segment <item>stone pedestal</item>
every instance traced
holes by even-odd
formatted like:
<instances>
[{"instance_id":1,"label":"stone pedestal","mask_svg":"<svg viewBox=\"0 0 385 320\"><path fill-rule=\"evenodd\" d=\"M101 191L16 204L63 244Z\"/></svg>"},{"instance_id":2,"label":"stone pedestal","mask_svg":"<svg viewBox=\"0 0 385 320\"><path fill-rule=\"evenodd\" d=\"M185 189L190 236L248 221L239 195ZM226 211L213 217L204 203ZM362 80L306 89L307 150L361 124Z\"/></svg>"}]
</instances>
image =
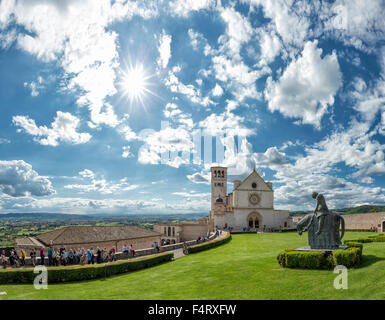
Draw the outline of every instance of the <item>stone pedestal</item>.
<instances>
[{"instance_id":1,"label":"stone pedestal","mask_svg":"<svg viewBox=\"0 0 385 320\"><path fill-rule=\"evenodd\" d=\"M321 251L323 252L328 251L341 250L345 250L349 247L347 246L339 246L338 248L332 249L311 249L310 246L302 246L304 247L300 247L293 250L294 251Z\"/></svg>"}]
</instances>

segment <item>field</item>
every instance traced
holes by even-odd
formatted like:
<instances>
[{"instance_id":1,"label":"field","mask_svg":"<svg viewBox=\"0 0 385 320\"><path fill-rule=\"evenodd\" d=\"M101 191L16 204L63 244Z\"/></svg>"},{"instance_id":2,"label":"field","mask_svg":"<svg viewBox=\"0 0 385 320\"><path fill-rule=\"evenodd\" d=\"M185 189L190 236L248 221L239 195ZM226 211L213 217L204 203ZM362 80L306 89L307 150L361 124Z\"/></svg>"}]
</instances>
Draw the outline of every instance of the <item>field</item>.
<instances>
[{"instance_id":1,"label":"field","mask_svg":"<svg viewBox=\"0 0 385 320\"><path fill-rule=\"evenodd\" d=\"M72 283L49 285L48 290L35 290L32 285L0 285L0 291L6 291L7 295L0 296L1 299L176 299L304 299L385 299L385 243L368 243L364 245L364 259L361 267L348 270L348 290L336 290L332 284L337 275L330 271L282 269L277 263L276 256L283 249L306 245L307 235L300 236L293 232L288 233L233 235L233 240L229 243L213 249L177 259L172 262L141 271L100 280ZM353 239L374 233L348 232L344 239Z\"/></svg>"}]
</instances>

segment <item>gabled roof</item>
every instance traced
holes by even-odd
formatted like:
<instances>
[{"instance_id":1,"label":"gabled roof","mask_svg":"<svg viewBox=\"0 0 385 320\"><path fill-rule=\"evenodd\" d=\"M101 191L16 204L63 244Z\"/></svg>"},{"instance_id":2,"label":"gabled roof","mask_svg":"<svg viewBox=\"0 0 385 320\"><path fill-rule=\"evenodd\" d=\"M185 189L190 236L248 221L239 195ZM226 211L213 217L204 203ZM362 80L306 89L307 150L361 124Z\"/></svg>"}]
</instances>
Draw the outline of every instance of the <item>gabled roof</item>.
<instances>
[{"instance_id":1,"label":"gabled roof","mask_svg":"<svg viewBox=\"0 0 385 320\"><path fill-rule=\"evenodd\" d=\"M259 190L272 191L272 189L256 171L255 169L254 169L247 178L244 179L241 183L236 189L236 190L249 189L247 190L252 189L251 184L254 182L258 183L257 184L257 188L255 189L256 191Z\"/></svg>"},{"instance_id":2,"label":"gabled roof","mask_svg":"<svg viewBox=\"0 0 385 320\"><path fill-rule=\"evenodd\" d=\"M145 229L135 226L69 226L39 235L35 237L49 247L50 244L57 245L89 243L111 241L127 240L137 238L151 237L160 235L160 233L151 230Z\"/></svg>"}]
</instances>

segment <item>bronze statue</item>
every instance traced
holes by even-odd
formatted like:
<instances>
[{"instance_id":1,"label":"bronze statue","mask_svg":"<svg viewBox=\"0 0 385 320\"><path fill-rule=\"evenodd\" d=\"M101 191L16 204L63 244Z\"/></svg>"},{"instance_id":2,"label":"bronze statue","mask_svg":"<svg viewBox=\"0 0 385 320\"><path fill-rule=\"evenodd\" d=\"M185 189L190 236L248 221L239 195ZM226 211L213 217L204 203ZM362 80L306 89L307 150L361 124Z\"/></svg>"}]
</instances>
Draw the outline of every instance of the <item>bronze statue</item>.
<instances>
[{"instance_id":1,"label":"bronze statue","mask_svg":"<svg viewBox=\"0 0 385 320\"><path fill-rule=\"evenodd\" d=\"M308 241L311 249L325 249L332 250L336 249L341 245L341 241L344 235L345 227L344 219L340 215L332 213L328 210L324 196L316 192L313 192L312 197L317 200L317 204L313 214L308 214L298 222L297 227L298 233L301 235L303 231L308 231ZM340 225L341 227L341 235L340 232Z\"/></svg>"}]
</instances>

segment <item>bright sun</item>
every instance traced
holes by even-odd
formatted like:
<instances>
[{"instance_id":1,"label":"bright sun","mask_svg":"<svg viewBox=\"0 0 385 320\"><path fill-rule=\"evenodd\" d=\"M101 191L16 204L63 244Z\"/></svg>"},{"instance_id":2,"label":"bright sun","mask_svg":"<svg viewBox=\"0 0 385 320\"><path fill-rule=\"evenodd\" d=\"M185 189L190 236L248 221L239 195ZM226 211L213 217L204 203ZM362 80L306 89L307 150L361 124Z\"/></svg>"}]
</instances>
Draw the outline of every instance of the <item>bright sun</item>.
<instances>
[{"instance_id":1,"label":"bright sun","mask_svg":"<svg viewBox=\"0 0 385 320\"><path fill-rule=\"evenodd\" d=\"M140 101L143 105L143 100L145 93L152 93L148 88L149 85L148 80L151 76L147 76L142 65L138 65L130 68L123 74L122 80L120 84L124 91L124 94L132 101L130 102L136 101Z\"/></svg>"}]
</instances>

